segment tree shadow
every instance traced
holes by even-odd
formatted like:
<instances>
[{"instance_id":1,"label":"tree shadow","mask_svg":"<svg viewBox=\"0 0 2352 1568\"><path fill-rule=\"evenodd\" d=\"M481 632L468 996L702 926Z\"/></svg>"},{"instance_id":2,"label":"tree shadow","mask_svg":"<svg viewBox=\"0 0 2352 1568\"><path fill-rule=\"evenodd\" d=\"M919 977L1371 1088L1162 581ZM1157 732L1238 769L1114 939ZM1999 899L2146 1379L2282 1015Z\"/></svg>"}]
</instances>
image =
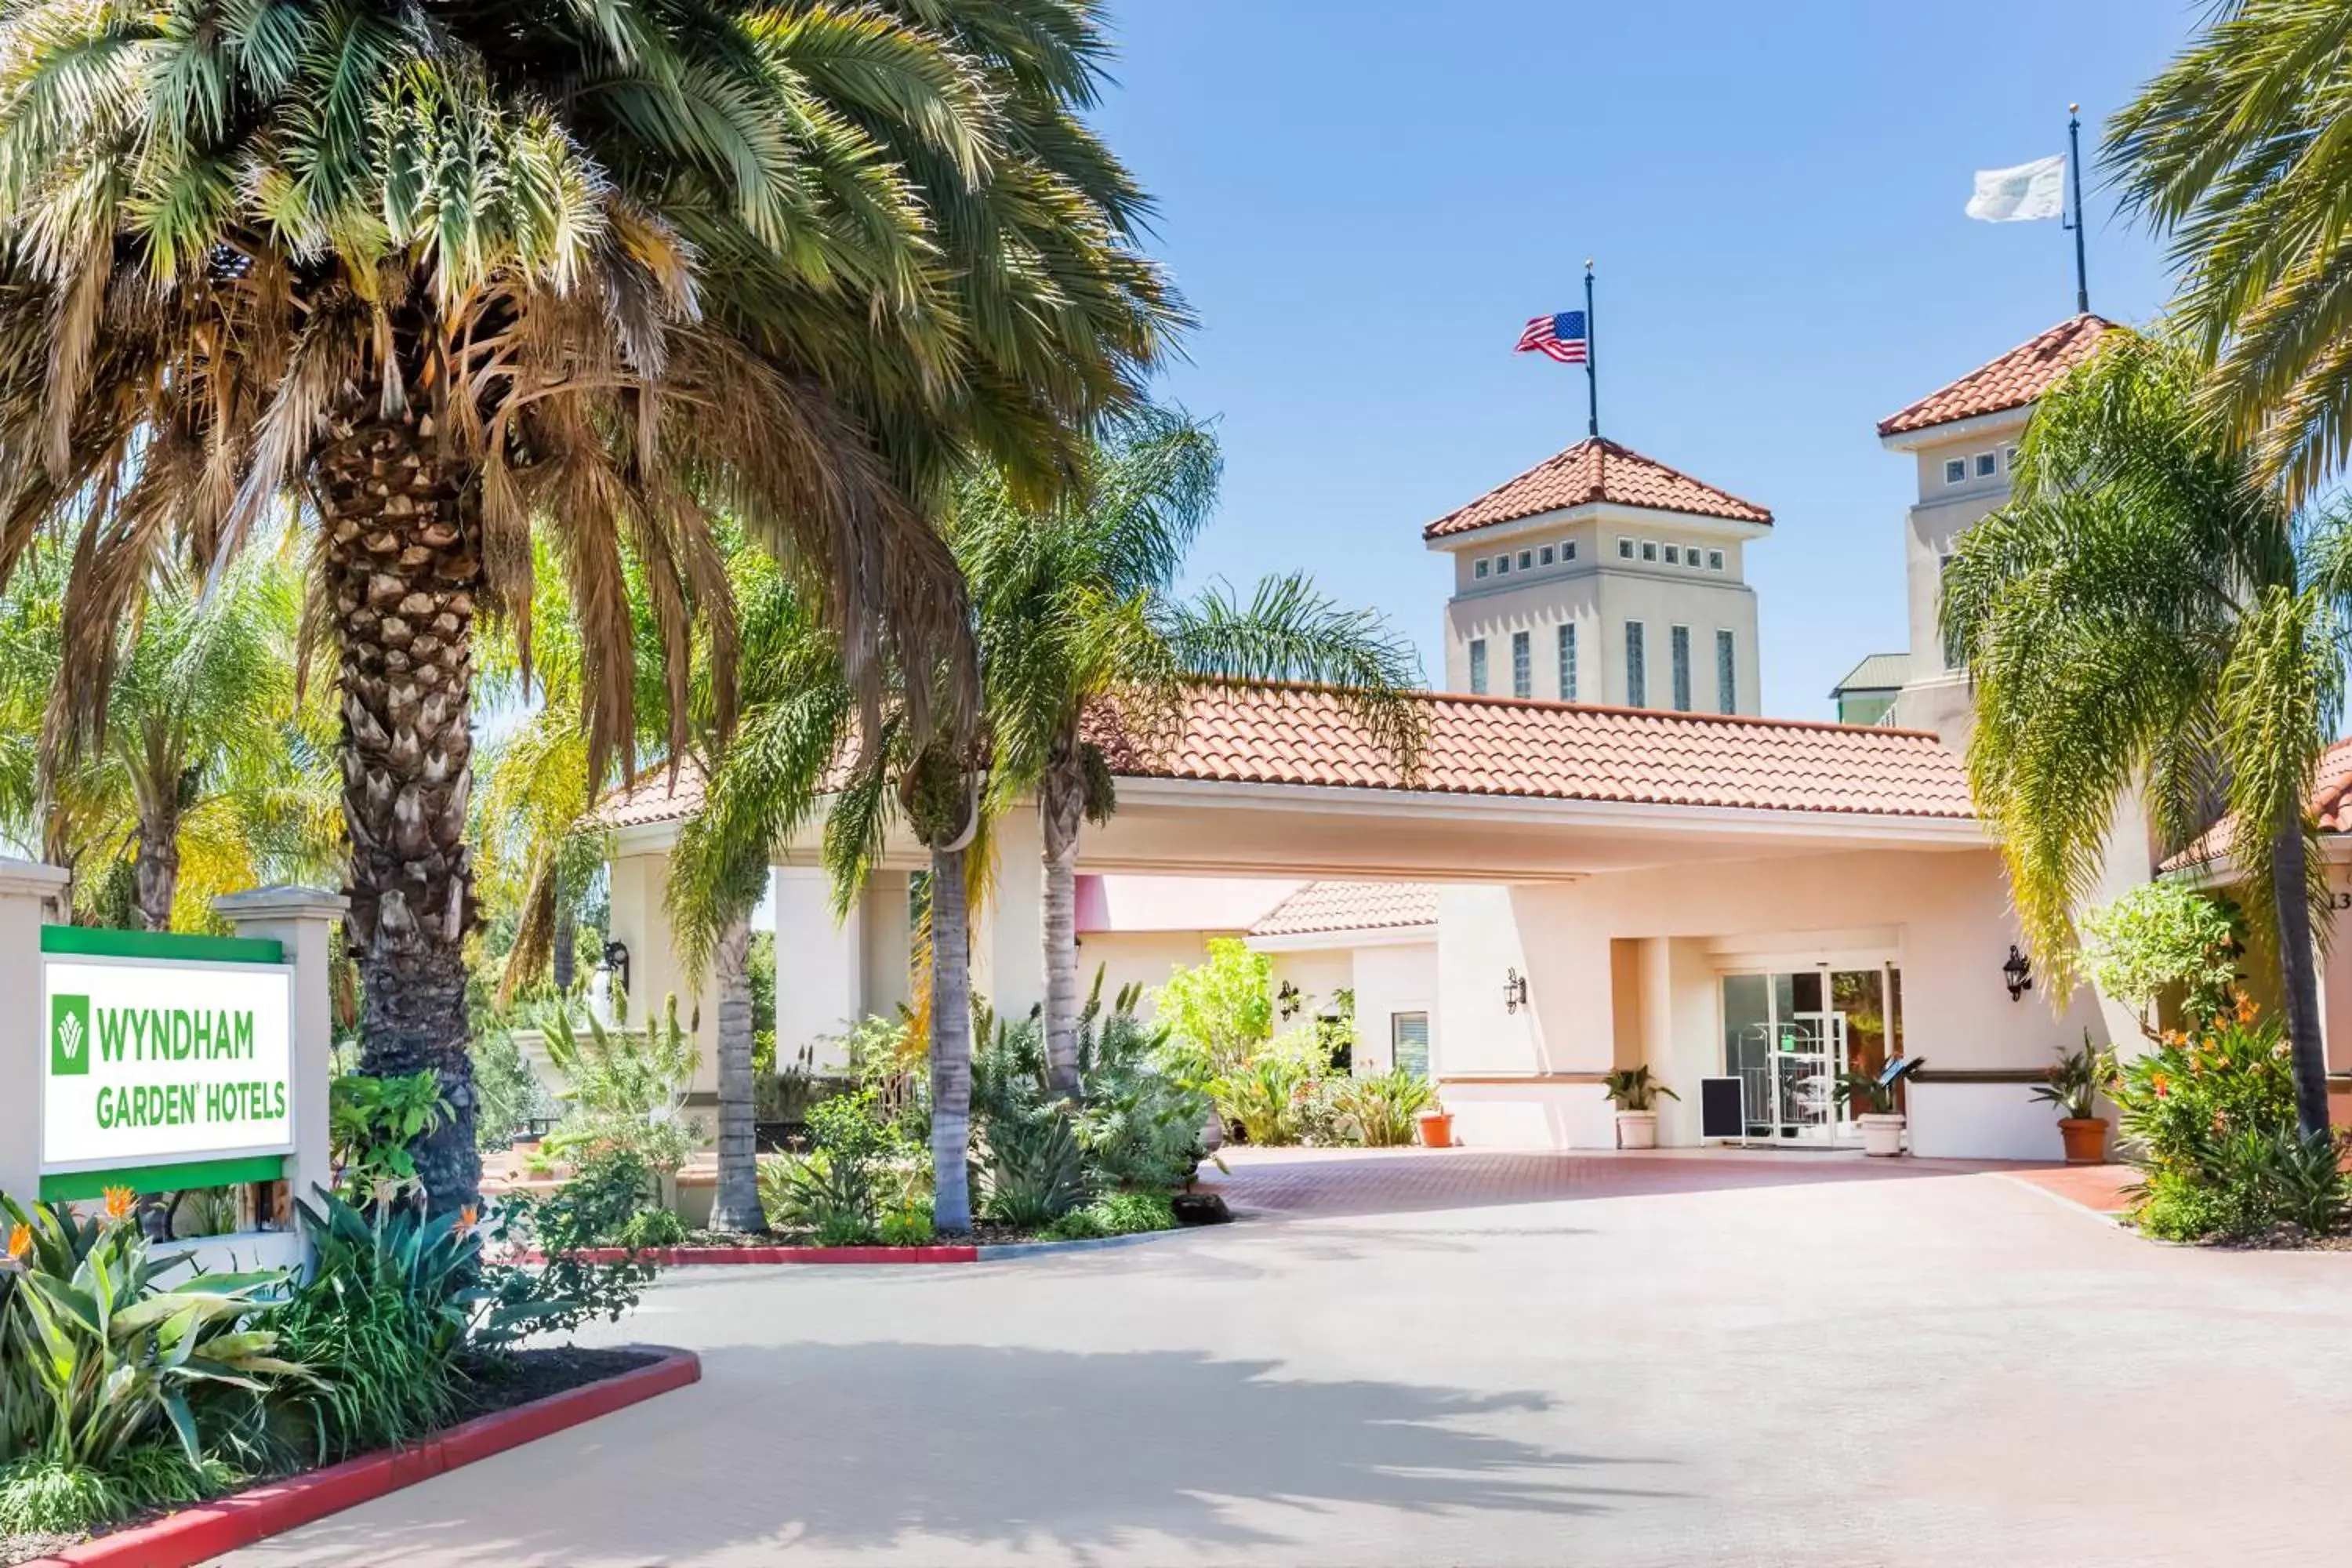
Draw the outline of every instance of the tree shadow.
<instances>
[{"instance_id":1,"label":"tree shadow","mask_svg":"<svg viewBox=\"0 0 2352 1568\"><path fill-rule=\"evenodd\" d=\"M703 1384L399 1495L288 1538L245 1562L398 1563L408 1552L439 1565L646 1560L630 1550L656 1543L663 1562L744 1548L856 1550L930 1538L1008 1555L1044 1551L1079 1556L1155 1539L1209 1553L1305 1542L1323 1512L1351 1504L1449 1516L1503 1510L1567 1517L1607 1510L1614 1500L1672 1495L1611 1474L1663 1460L1566 1453L1479 1427L1550 1411L1553 1402L1537 1393L1477 1393L1390 1381L1320 1382L1276 1375L1279 1363L1171 1351L1086 1353L992 1346L879 1342L709 1351Z\"/></svg>"}]
</instances>

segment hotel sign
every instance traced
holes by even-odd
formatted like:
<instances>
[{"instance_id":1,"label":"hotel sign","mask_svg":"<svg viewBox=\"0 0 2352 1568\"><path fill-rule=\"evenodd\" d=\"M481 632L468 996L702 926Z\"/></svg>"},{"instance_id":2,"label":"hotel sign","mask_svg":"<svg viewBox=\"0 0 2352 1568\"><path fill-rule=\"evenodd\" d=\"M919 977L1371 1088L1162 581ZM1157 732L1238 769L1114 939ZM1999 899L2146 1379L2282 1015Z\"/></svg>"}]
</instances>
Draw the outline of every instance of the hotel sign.
<instances>
[{"instance_id":1,"label":"hotel sign","mask_svg":"<svg viewBox=\"0 0 2352 1568\"><path fill-rule=\"evenodd\" d=\"M276 958L275 944L90 932L114 941L74 942L115 951L55 952L45 931L42 994L36 1017L46 1035L41 1159L43 1173L120 1171L152 1178L151 1168L289 1152L294 1146L291 1105L292 971ZM236 953L225 959L149 956L174 952Z\"/></svg>"}]
</instances>

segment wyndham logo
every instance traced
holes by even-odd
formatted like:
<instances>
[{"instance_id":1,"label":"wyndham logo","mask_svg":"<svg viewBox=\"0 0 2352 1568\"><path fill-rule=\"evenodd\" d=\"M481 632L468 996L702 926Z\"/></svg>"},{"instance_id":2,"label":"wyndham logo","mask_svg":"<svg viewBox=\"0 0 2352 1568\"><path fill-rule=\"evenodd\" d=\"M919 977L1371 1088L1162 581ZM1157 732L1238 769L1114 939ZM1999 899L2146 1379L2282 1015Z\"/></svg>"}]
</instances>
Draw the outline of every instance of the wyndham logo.
<instances>
[{"instance_id":1,"label":"wyndham logo","mask_svg":"<svg viewBox=\"0 0 2352 1568\"><path fill-rule=\"evenodd\" d=\"M88 1075L94 1041L91 1029L89 1000L87 995L60 994L53 996L50 1037L51 1051L52 1076Z\"/></svg>"}]
</instances>

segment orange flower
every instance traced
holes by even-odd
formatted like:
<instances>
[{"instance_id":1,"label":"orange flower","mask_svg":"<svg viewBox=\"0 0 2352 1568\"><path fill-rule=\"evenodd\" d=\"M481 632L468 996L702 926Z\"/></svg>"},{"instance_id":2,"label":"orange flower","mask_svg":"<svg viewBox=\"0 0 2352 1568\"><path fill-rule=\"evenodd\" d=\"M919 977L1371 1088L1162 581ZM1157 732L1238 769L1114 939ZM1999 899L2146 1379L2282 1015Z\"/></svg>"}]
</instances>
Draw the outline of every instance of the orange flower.
<instances>
[{"instance_id":1,"label":"orange flower","mask_svg":"<svg viewBox=\"0 0 2352 1568\"><path fill-rule=\"evenodd\" d=\"M476 1206L469 1205L463 1207L453 1228L455 1235L461 1238L470 1236L478 1226L478 1211Z\"/></svg>"},{"instance_id":2,"label":"orange flower","mask_svg":"<svg viewBox=\"0 0 2352 1568\"><path fill-rule=\"evenodd\" d=\"M137 1194L130 1186L110 1186L104 1189L105 1217L110 1220L121 1220L129 1216L136 1206Z\"/></svg>"},{"instance_id":3,"label":"orange flower","mask_svg":"<svg viewBox=\"0 0 2352 1568\"><path fill-rule=\"evenodd\" d=\"M32 1233L28 1226L18 1223L10 1229L7 1243L7 1257L12 1261L21 1259L31 1247L33 1240Z\"/></svg>"},{"instance_id":4,"label":"orange flower","mask_svg":"<svg viewBox=\"0 0 2352 1568\"><path fill-rule=\"evenodd\" d=\"M2155 1074L2152 1079L2154 1092L2158 1098L2166 1098L2168 1092L2168 1080L2163 1074Z\"/></svg>"},{"instance_id":5,"label":"orange flower","mask_svg":"<svg viewBox=\"0 0 2352 1568\"><path fill-rule=\"evenodd\" d=\"M2254 1022L2259 1011L2258 1005L2250 995L2241 994L2236 1004L2236 1017L2241 1026L2250 1026Z\"/></svg>"}]
</instances>

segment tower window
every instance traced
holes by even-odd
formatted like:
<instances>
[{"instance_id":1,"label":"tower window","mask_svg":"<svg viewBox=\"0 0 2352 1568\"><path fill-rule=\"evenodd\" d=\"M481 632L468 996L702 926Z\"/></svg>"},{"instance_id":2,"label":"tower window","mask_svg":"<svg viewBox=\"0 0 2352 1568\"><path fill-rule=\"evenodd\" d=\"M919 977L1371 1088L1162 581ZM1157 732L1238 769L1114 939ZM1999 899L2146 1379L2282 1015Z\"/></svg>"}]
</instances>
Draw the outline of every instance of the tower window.
<instances>
[{"instance_id":1,"label":"tower window","mask_svg":"<svg viewBox=\"0 0 2352 1568\"><path fill-rule=\"evenodd\" d=\"M1571 702L1578 700L1577 630L1575 624L1571 622L1560 625L1558 629L1558 660L1559 695L1561 701Z\"/></svg>"},{"instance_id":2,"label":"tower window","mask_svg":"<svg viewBox=\"0 0 2352 1568\"><path fill-rule=\"evenodd\" d=\"M1578 549L1576 542L1571 540L1562 543L1560 547L1560 557L1563 562L1571 562L1577 558Z\"/></svg>"},{"instance_id":3,"label":"tower window","mask_svg":"<svg viewBox=\"0 0 2352 1568\"><path fill-rule=\"evenodd\" d=\"M1738 702L1736 638L1732 630L1717 628L1716 636L1719 710L1727 715L1738 712Z\"/></svg>"},{"instance_id":4,"label":"tower window","mask_svg":"<svg viewBox=\"0 0 2352 1568\"><path fill-rule=\"evenodd\" d=\"M1692 706L1692 696L1690 634L1688 626L1677 625L1670 627L1670 664L1673 706L1677 711L1689 711Z\"/></svg>"},{"instance_id":5,"label":"tower window","mask_svg":"<svg viewBox=\"0 0 2352 1568\"><path fill-rule=\"evenodd\" d=\"M1968 466L1965 458L1950 458L1944 463L1944 482L1948 485L1965 482L1968 476Z\"/></svg>"},{"instance_id":6,"label":"tower window","mask_svg":"<svg viewBox=\"0 0 2352 1568\"><path fill-rule=\"evenodd\" d=\"M1633 560L1635 554L1634 542L1629 538L1619 537L1616 542L1618 557L1626 560Z\"/></svg>"},{"instance_id":7,"label":"tower window","mask_svg":"<svg viewBox=\"0 0 2352 1568\"><path fill-rule=\"evenodd\" d=\"M1483 580L1488 577L1490 570L1490 563L1486 558L1480 558L1474 564L1474 577L1478 580Z\"/></svg>"},{"instance_id":8,"label":"tower window","mask_svg":"<svg viewBox=\"0 0 2352 1568\"><path fill-rule=\"evenodd\" d=\"M1646 689L1644 650L1644 629L1642 622L1629 620L1625 625L1625 690L1627 705L1637 708L1646 706Z\"/></svg>"},{"instance_id":9,"label":"tower window","mask_svg":"<svg viewBox=\"0 0 2352 1568\"><path fill-rule=\"evenodd\" d=\"M1555 563L1555 548L1550 545L1544 545L1539 552L1539 563L1548 567Z\"/></svg>"},{"instance_id":10,"label":"tower window","mask_svg":"<svg viewBox=\"0 0 2352 1568\"><path fill-rule=\"evenodd\" d=\"M1519 570L1524 571L1531 569L1533 565L1533 552L1527 550L1522 550L1517 555L1517 565Z\"/></svg>"},{"instance_id":11,"label":"tower window","mask_svg":"<svg viewBox=\"0 0 2352 1568\"><path fill-rule=\"evenodd\" d=\"M1532 696L1531 647L1531 634L1524 630L1512 633L1512 681L1513 696L1525 700Z\"/></svg>"},{"instance_id":12,"label":"tower window","mask_svg":"<svg viewBox=\"0 0 2352 1568\"><path fill-rule=\"evenodd\" d=\"M1471 693L1483 696L1487 690L1487 648L1484 638L1471 640L1468 649L1469 679Z\"/></svg>"},{"instance_id":13,"label":"tower window","mask_svg":"<svg viewBox=\"0 0 2352 1568\"><path fill-rule=\"evenodd\" d=\"M1507 553L1496 558L1496 570L1497 574L1507 574L1511 568L1511 561Z\"/></svg>"},{"instance_id":14,"label":"tower window","mask_svg":"<svg viewBox=\"0 0 2352 1568\"><path fill-rule=\"evenodd\" d=\"M1664 563L1669 565L1679 565L1681 561L1681 547L1673 543L1668 543L1664 546Z\"/></svg>"},{"instance_id":15,"label":"tower window","mask_svg":"<svg viewBox=\"0 0 2352 1568\"><path fill-rule=\"evenodd\" d=\"M1706 564L1708 569L1714 571L1721 571L1725 569L1726 563L1724 552L1720 550L1711 550L1707 552Z\"/></svg>"},{"instance_id":16,"label":"tower window","mask_svg":"<svg viewBox=\"0 0 2352 1568\"><path fill-rule=\"evenodd\" d=\"M1642 541L1641 545L1641 557L1643 562L1655 563L1658 559L1658 544L1652 541Z\"/></svg>"},{"instance_id":17,"label":"tower window","mask_svg":"<svg viewBox=\"0 0 2352 1568\"><path fill-rule=\"evenodd\" d=\"M1998 454L1988 452L1977 455L1975 461L1975 471L1978 478L1987 478L1995 476L1998 471Z\"/></svg>"}]
</instances>

